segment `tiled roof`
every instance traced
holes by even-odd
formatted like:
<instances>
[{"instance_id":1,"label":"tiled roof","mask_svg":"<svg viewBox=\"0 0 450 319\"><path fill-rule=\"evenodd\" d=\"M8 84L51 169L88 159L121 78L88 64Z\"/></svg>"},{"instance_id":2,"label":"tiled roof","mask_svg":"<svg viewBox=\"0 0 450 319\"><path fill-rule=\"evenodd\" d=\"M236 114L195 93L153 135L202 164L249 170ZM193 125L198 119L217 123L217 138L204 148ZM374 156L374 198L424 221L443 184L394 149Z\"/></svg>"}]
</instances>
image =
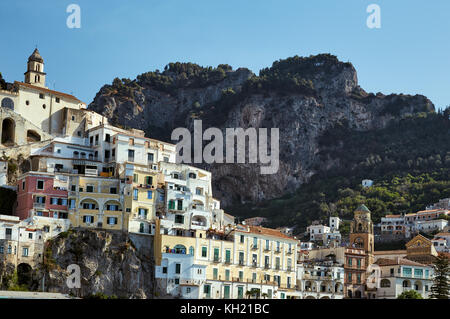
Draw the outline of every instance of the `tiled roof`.
<instances>
[{"instance_id":1,"label":"tiled roof","mask_svg":"<svg viewBox=\"0 0 450 319\"><path fill-rule=\"evenodd\" d=\"M384 217L389 218L399 218L402 216L400 215L387 215Z\"/></svg>"},{"instance_id":2,"label":"tiled roof","mask_svg":"<svg viewBox=\"0 0 450 319\"><path fill-rule=\"evenodd\" d=\"M14 83L18 85L44 92L71 99L80 103L84 103L83 102L79 100L79 99L72 95L57 91L51 90L46 88L33 85L26 83L15 81Z\"/></svg>"},{"instance_id":3,"label":"tiled roof","mask_svg":"<svg viewBox=\"0 0 450 319\"><path fill-rule=\"evenodd\" d=\"M275 229L267 228L259 226L248 226L249 231L250 233L263 235L281 238L290 240L295 241L295 239Z\"/></svg>"},{"instance_id":4,"label":"tiled roof","mask_svg":"<svg viewBox=\"0 0 450 319\"><path fill-rule=\"evenodd\" d=\"M423 267L426 265L416 262L403 258L393 258L395 259L387 258L380 258L374 263L380 266L387 266L400 265L415 266L419 266Z\"/></svg>"},{"instance_id":5,"label":"tiled roof","mask_svg":"<svg viewBox=\"0 0 450 319\"><path fill-rule=\"evenodd\" d=\"M441 233L437 233L435 236L435 237L444 236L450 236L450 232L439 232Z\"/></svg>"}]
</instances>

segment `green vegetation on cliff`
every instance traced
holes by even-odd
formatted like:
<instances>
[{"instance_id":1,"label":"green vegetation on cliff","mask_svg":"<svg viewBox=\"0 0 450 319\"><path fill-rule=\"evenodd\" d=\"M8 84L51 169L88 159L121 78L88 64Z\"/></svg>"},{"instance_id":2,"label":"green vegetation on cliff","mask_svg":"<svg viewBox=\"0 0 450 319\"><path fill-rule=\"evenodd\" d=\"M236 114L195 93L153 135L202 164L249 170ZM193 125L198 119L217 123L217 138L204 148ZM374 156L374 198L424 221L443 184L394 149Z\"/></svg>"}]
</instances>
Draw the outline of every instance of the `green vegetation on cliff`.
<instances>
[{"instance_id":1,"label":"green vegetation on cliff","mask_svg":"<svg viewBox=\"0 0 450 319\"><path fill-rule=\"evenodd\" d=\"M318 219L326 222L329 215L336 215L351 220L353 212L359 204L365 203L372 212L372 218L376 223L387 213L406 213L418 211L442 198L450 197L450 180L449 176L450 158L450 123L449 118L450 108L441 113L424 113L401 120L397 123L393 122L384 129L362 132L352 130L342 123L325 133L320 139L321 153L321 161L316 164L317 173L308 183L304 184L295 192L273 200L256 205L232 206L229 212L242 217L255 216L269 217L271 227L294 225L298 226L298 232L303 231L310 222ZM363 188L360 182L364 179L373 179L374 187ZM335 165L325 171L325 162L335 160Z\"/></svg>"}]
</instances>

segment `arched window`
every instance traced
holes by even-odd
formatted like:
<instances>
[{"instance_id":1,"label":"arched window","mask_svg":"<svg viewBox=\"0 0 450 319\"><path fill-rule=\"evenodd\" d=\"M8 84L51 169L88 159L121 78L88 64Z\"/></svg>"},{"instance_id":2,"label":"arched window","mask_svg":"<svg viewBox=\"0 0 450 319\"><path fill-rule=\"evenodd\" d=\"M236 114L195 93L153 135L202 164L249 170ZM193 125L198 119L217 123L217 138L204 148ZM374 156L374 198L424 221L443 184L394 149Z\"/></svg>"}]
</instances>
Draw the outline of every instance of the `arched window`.
<instances>
[{"instance_id":1,"label":"arched window","mask_svg":"<svg viewBox=\"0 0 450 319\"><path fill-rule=\"evenodd\" d=\"M79 156L79 152L78 151L74 151L73 153L73 157L76 158L80 157Z\"/></svg>"},{"instance_id":2,"label":"arched window","mask_svg":"<svg viewBox=\"0 0 450 319\"><path fill-rule=\"evenodd\" d=\"M179 244L175 246L174 247L175 253L180 254L186 254L186 247L180 244Z\"/></svg>"},{"instance_id":3,"label":"arched window","mask_svg":"<svg viewBox=\"0 0 450 319\"><path fill-rule=\"evenodd\" d=\"M382 281L381 279L380 286L383 288L389 288L391 285L390 281L387 279L383 279Z\"/></svg>"},{"instance_id":4,"label":"arched window","mask_svg":"<svg viewBox=\"0 0 450 319\"><path fill-rule=\"evenodd\" d=\"M403 287L405 288L410 287L410 282L408 280L404 280L402 284Z\"/></svg>"},{"instance_id":5,"label":"arched window","mask_svg":"<svg viewBox=\"0 0 450 319\"><path fill-rule=\"evenodd\" d=\"M358 227L358 231L361 232L363 229L362 225L363 224L359 223L357 229Z\"/></svg>"}]
</instances>

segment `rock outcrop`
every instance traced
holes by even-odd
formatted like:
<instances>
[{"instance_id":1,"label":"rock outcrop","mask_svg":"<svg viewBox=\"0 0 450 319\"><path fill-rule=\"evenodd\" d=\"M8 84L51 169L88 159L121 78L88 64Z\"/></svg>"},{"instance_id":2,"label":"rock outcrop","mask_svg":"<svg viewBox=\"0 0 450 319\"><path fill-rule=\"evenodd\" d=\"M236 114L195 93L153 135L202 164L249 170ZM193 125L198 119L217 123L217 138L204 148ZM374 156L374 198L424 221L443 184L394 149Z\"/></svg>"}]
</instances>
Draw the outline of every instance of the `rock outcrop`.
<instances>
[{"instance_id":1,"label":"rock outcrop","mask_svg":"<svg viewBox=\"0 0 450 319\"><path fill-rule=\"evenodd\" d=\"M318 138L338 122L344 122L352 129L362 131L383 128L389 122L413 113L434 111L434 105L425 96L389 95L367 93L358 86L357 73L351 64L342 62L332 55L324 54L307 58L295 57L275 62L272 67L262 70L258 76L243 68L234 71L228 66L219 66L215 69L205 68L190 64L170 64L164 72L151 72L140 75L134 81L116 79L112 85L104 85L88 108L108 116L113 124L145 130L148 136L169 141L172 130L177 127L193 128L193 119L203 120L203 131L209 127L217 127L223 130L228 127L280 128L280 167L278 173L271 175L261 175L259 164L215 164L202 166L213 173L213 193L226 206L238 203L256 202L277 197L294 190L307 181L320 169L326 169L320 157Z\"/></svg>"},{"instance_id":2,"label":"rock outcrop","mask_svg":"<svg viewBox=\"0 0 450 319\"><path fill-rule=\"evenodd\" d=\"M43 267L37 271L37 276L40 283L44 282L45 290L51 292L58 292L73 295L79 297L88 297L100 293L107 296L114 296L120 298L153 298L154 284L154 268L152 244L152 238L148 236L141 240L144 245L135 245L136 239L130 238L131 235L122 232L81 229L74 229L60 235L54 239L47 242L45 252ZM79 265L81 274L80 280L81 288L69 288L66 282L70 272L67 267L72 264Z\"/></svg>"}]
</instances>

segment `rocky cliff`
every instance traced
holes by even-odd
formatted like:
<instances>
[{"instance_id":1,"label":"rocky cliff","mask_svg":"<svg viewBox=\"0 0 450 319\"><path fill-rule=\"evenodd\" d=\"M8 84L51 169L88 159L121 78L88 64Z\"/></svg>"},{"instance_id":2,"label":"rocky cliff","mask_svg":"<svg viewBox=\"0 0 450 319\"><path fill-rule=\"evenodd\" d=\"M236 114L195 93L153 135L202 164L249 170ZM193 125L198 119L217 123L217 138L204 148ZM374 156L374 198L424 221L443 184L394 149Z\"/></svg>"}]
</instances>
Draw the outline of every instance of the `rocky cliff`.
<instances>
[{"instance_id":1,"label":"rocky cliff","mask_svg":"<svg viewBox=\"0 0 450 319\"><path fill-rule=\"evenodd\" d=\"M151 238L147 236L142 239L130 238L132 235L119 232L82 229L77 229L60 234L57 238L47 241L44 256L44 265L34 276L41 285L43 276L45 290L51 292L58 292L74 295L78 297L88 297L100 293L107 296L114 296L120 298L153 298L154 284L154 268ZM67 269L70 264L80 265L81 275L81 289L68 288L66 281L70 273Z\"/></svg>"},{"instance_id":2,"label":"rocky cliff","mask_svg":"<svg viewBox=\"0 0 450 319\"><path fill-rule=\"evenodd\" d=\"M321 158L318 138L338 123L344 122L354 131L365 131L383 128L391 121L395 121L413 113L434 111L434 105L425 96L371 94L359 87L356 70L351 63L343 63L334 56L325 54L305 58L297 56L274 62L272 67L261 70L258 77L247 69L241 68L234 71L227 65L220 65L216 68L205 68L189 63L170 63L163 72L148 72L138 76L135 80L115 79L112 85L104 85L88 108L110 117L113 124L128 127L135 127L145 130L148 136L169 141L172 130L177 127L193 128L193 119L203 120L203 130L209 127L218 127L223 130L228 127L280 128L280 167L278 173L271 175L261 175L258 164L214 164L203 166L212 171L214 195L222 201L224 206L240 203L256 202L277 197L294 190L307 181L320 169L325 170L333 164L331 158Z\"/></svg>"}]
</instances>

